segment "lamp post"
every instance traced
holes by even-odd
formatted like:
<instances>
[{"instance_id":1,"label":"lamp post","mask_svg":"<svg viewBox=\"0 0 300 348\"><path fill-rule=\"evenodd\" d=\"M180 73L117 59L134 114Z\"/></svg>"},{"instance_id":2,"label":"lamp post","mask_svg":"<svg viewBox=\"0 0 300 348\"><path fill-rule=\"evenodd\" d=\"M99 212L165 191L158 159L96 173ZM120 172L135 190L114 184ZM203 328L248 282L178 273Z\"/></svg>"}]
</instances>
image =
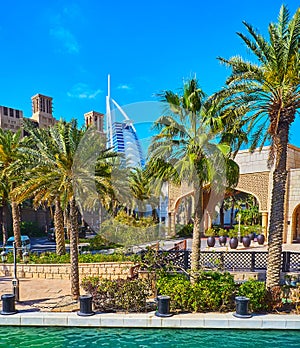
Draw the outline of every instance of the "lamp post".
<instances>
[{"instance_id":1,"label":"lamp post","mask_svg":"<svg viewBox=\"0 0 300 348\"><path fill-rule=\"evenodd\" d=\"M242 214L238 213L238 241L240 242L241 236L240 227L241 219L241 215Z\"/></svg>"},{"instance_id":2,"label":"lamp post","mask_svg":"<svg viewBox=\"0 0 300 348\"><path fill-rule=\"evenodd\" d=\"M12 280L13 293L15 296L15 300L18 301L19 301L19 281L17 277L17 249L16 242L13 242L13 250L14 268L14 277Z\"/></svg>"},{"instance_id":3,"label":"lamp post","mask_svg":"<svg viewBox=\"0 0 300 348\"><path fill-rule=\"evenodd\" d=\"M15 300L18 301L19 301L19 280L17 276L17 250L23 250L23 248L22 247L18 248L17 249L16 242L13 242L13 250L14 268L14 277L12 280L13 293L15 296ZM24 263L27 263L29 259L29 252L26 250L25 250L22 255Z\"/></svg>"}]
</instances>

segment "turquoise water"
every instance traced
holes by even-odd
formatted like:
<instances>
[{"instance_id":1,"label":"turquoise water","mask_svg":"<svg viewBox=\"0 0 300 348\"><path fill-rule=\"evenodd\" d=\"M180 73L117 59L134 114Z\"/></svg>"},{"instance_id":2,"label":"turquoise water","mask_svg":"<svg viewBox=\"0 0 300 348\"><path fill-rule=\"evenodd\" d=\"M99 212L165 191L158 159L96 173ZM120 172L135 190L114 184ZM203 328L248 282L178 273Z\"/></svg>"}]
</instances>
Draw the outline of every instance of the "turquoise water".
<instances>
[{"instance_id":1,"label":"turquoise water","mask_svg":"<svg viewBox=\"0 0 300 348\"><path fill-rule=\"evenodd\" d=\"M213 348L223 347L221 348L238 347L248 348L257 347L271 348L282 347L300 347L300 332L296 331L271 331L229 330L175 329L171 330L167 329L132 329L70 328L49 328L27 327L0 327L0 347L44 347L60 347L64 348L71 347L112 347L116 348L123 347L162 347L166 348L173 347L186 347L190 348L197 347Z\"/></svg>"}]
</instances>

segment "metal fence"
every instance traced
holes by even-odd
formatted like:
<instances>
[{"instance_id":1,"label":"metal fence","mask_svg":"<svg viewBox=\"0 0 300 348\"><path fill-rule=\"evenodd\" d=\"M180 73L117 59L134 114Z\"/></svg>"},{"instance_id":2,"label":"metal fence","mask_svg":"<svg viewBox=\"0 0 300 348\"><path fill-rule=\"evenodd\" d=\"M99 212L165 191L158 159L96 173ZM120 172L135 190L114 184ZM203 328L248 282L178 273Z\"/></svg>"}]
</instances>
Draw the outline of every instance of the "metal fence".
<instances>
[{"instance_id":1,"label":"metal fence","mask_svg":"<svg viewBox=\"0 0 300 348\"><path fill-rule=\"evenodd\" d=\"M200 267L204 269L223 269L229 271L252 271L267 270L267 252L257 252L253 251L247 252L245 251L241 252L217 251L213 252L207 251L202 251L200 254ZM167 262L171 262L176 266L186 270L191 268L191 250L172 250L170 251L160 251L163 255L164 260ZM296 252L284 251L281 256L282 271L285 272L300 272L300 253Z\"/></svg>"}]
</instances>

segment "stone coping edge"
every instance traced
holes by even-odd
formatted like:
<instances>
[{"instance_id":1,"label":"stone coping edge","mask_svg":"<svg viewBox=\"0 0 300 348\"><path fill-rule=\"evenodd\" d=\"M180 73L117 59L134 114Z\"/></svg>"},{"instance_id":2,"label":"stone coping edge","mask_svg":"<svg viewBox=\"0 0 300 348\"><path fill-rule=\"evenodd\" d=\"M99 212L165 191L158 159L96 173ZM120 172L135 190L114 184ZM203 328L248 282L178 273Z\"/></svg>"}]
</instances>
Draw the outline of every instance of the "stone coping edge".
<instances>
[{"instance_id":1,"label":"stone coping edge","mask_svg":"<svg viewBox=\"0 0 300 348\"><path fill-rule=\"evenodd\" d=\"M171 317L163 318L155 316L155 312L134 314L132 313L125 314L121 313L97 313L93 316L85 317L78 316L75 312L70 313L66 312L61 313L45 312L32 312L20 311L16 314L10 315L0 315L0 326L30 326L47 327L51 326L55 327L77 327L136 328L160 328L213 329L242 329L265 330L275 329L282 330L300 330L300 315L278 315L274 314L260 315L254 315L250 318L244 319L234 317L233 313L219 314L208 313L204 314L177 314Z\"/></svg>"}]
</instances>

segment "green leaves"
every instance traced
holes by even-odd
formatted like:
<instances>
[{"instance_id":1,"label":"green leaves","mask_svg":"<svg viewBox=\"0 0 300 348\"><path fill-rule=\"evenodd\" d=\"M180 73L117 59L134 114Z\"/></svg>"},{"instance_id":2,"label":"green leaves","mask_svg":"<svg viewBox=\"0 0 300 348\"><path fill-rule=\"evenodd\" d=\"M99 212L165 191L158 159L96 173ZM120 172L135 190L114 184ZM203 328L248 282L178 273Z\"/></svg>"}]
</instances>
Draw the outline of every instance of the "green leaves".
<instances>
[{"instance_id":1,"label":"green leaves","mask_svg":"<svg viewBox=\"0 0 300 348\"><path fill-rule=\"evenodd\" d=\"M255 280L249 280L242 284L241 284L237 294L240 296L244 296L248 298L249 298L249 307L251 311L255 312L259 312L263 311L267 309L267 303L266 299L267 295L267 291L265 286L265 282L263 282Z\"/></svg>"},{"instance_id":2,"label":"green leaves","mask_svg":"<svg viewBox=\"0 0 300 348\"><path fill-rule=\"evenodd\" d=\"M93 296L93 302L95 310L97 310L105 312L118 311L122 310L128 312L145 312L147 309L147 300L151 293L151 284L149 280L140 279L128 280L121 279L115 280L111 280L101 279L97 277L89 277L82 280L82 288Z\"/></svg>"},{"instance_id":3,"label":"green leaves","mask_svg":"<svg viewBox=\"0 0 300 348\"><path fill-rule=\"evenodd\" d=\"M201 272L198 281L193 284L184 276L179 274L175 275L166 275L158 279L157 284L158 294L170 296L171 300L170 306L172 310L199 312L210 311L228 311L232 310L234 305L233 301L236 290L236 286L232 277L229 273L211 272Z\"/></svg>"}]
</instances>

